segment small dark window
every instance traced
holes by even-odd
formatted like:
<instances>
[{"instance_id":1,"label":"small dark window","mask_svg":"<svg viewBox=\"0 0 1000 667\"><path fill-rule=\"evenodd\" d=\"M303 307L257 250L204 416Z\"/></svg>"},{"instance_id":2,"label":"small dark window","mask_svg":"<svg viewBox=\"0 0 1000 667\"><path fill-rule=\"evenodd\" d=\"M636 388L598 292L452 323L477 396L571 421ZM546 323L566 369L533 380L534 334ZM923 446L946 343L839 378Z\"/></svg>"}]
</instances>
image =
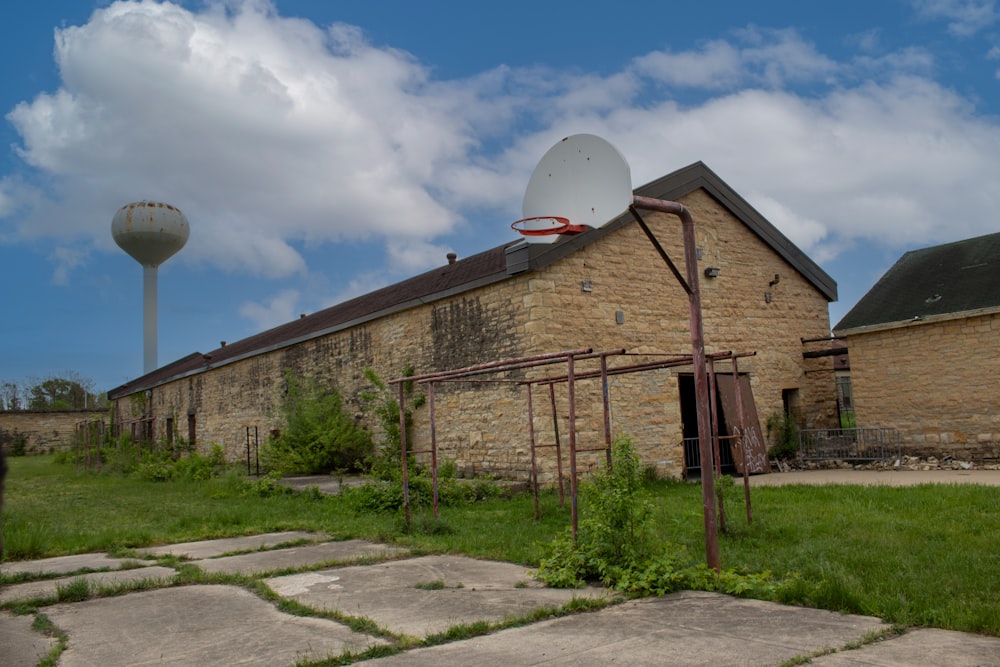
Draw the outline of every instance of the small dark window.
<instances>
[{"instance_id":1,"label":"small dark window","mask_svg":"<svg viewBox=\"0 0 1000 667\"><path fill-rule=\"evenodd\" d=\"M195 414L188 414L188 446L192 448L196 446L196 419Z\"/></svg>"},{"instance_id":2,"label":"small dark window","mask_svg":"<svg viewBox=\"0 0 1000 667\"><path fill-rule=\"evenodd\" d=\"M168 444L173 444L174 436L174 420L171 416L166 419L166 440Z\"/></svg>"}]
</instances>

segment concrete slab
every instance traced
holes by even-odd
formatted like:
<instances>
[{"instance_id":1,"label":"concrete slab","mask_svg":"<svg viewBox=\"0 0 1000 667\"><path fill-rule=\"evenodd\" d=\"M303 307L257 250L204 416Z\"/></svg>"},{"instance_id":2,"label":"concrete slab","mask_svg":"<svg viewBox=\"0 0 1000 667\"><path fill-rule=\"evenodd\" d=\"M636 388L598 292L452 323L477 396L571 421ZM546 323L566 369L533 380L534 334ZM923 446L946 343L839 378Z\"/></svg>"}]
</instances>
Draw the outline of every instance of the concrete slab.
<instances>
[{"instance_id":1,"label":"concrete slab","mask_svg":"<svg viewBox=\"0 0 1000 667\"><path fill-rule=\"evenodd\" d=\"M265 551L233 556L193 561L194 565L209 573L246 574L259 574L323 564L339 564L366 559L382 559L405 553L405 549L359 540L345 540Z\"/></svg>"},{"instance_id":2,"label":"concrete slab","mask_svg":"<svg viewBox=\"0 0 1000 667\"><path fill-rule=\"evenodd\" d=\"M321 475L306 475L304 476L283 477L279 483L295 490L301 491L311 487L316 487L321 493L329 495L338 495L342 488L358 487L372 480L357 476Z\"/></svg>"},{"instance_id":3,"label":"concrete slab","mask_svg":"<svg viewBox=\"0 0 1000 667\"><path fill-rule=\"evenodd\" d=\"M527 568L507 563L479 560L457 556L427 556L374 565L341 567L263 580L276 593L313 607L371 619L380 626L393 632L421 637L446 630L455 625L480 621L499 622L508 617L524 616L539 608L561 606L576 597L600 598L609 594L605 589L593 588L570 590L550 589L533 580Z\"/></svg>"},{"instance_id":4,"label":"concrete slab","mask_svg":"<svg viewBox=\"0 0 1000 667\"><path fill-rule=\"evenodd\" d=\"M54 638L47 637L31 629L35 616L16 616L6 613L0 613L0 653L0 663L7 667L35 667L56 646L57 642Z\"/></svg>"},{"instance_id":5,"label":"concrete slab","mask_svg":"<svg viewBox=\"0 0 1000 667\"><path fill-rule=\"evenodd\" d=\"M78 579L85 579L92 587L105 586L113 586L146 580L156 582L166 582L176 575L176 571L170 568L155 566L132 569L94 573L36 581L10 585L0 588L0 603L42 597L51 597L56 595L58 587L65 586Z\"/></svg>"},{"instance_id":6,"label":"concrete slab","mask_svg":"<svg viewBox=\"0 0 1000 667\"><path fill-rule=\"evenodd\" d=\"M599 611L573 615L451 644L415 650L365 663L375 665L406 665L412 667L467 664L482 666L539 665L601 666L610 664L671 666L774 665L825 647L837 648L861 639L866 633L884 628L880 619L793 607L702 592L683 592L659 598L628 602Z\"/></svg>"},{"instance_id":7,"label":"concrete slab","mask_svg":"<svg viewBox=\"0 0 1000 667\"><path fill-rule=\"evenodd\" d=\"M32 574L58 574L74 572L87 569L91 570L118 569L128 562L135 562L137 559L130 559L112 558L103 553L93 553L68 556L56 557L37 560L7 562L0 564L0 573L8 575L25 573Z\"/></svg>"},{"instance_id":8,"label":"concrete slab","mask_svg":"<svg viewBox=\"0 0 1000 667\"><path fill-rule=\"evenodd\" d=\"M318 541L328 537L314 533L299 531L288 531L233 538L229 538L181 543L142 549L138 551L153 556L170 555L192 559L200 559L216 557L229 553L276 547L277 545L301 540Z\"/></svg>"},{"instance_id":9,"label":"concrete slab","mask_svg":"<svg viewBox=\"0 0 1000 667\"><path fill-rule=\"evenodd\" d=\"M276 666L319 660L340 654L346 649L357 653L384 641L352 630L331 620L291 616L278 611L274 606L243 589L231 586L207 585L170 588L49 607L45 612L53 623L69 635L68 646L59 660L60 667L124 666L155 664L206 667L212 665L253 665Z\"/></svg>"},{"instance_id":10,"label":"concrete slab","mask_svg":"<svg viewBox=\"0 0 1000 667\"><path fill-rule=\"evenodd\" d=\"M1000 470L931 470L927 471L889 470L885 471L842 469L831 469L827 470L808 470L750 476L749 480L752 487L794 485L792 484L815 485L844 484L872 486L876 485L889 486L912 486L922 484L975 484L991 486L1000 486Z\"/></svg>"},{"instance_id":11,"label":"concrete slab","mask_svg":"<svg viewBox=\"0 0 1000 667\"><path fill-rule=\"evenodd\" d=\"M903 635L867 645L855 650L841 652L813 659L812 664L821 667L908 667L917 663L927 665L946 665L950 667L980 667L1000 665L1000 638L935 629L919 629L909 631Z\"/></svg>"}]
</instances>

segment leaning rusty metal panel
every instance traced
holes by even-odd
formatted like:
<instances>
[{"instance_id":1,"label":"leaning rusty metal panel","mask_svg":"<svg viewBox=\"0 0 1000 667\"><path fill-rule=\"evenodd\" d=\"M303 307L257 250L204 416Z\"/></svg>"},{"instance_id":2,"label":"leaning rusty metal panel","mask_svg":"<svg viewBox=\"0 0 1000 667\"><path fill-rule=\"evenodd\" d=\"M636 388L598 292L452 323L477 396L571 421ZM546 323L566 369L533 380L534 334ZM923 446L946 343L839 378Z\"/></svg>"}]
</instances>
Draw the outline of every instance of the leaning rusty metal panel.
<instances>
[{"instance_id":1,"label":"leaning rusty metal panel","mask_svg":"<svg viewBox=\"0 0 1000 667\"><path fill-rule=\"evenodd\" d=\"M741 374L739 390L741 406L737 404L736 388L731 374L716 374L719 397L722 404L722 414L727 432L733 435L743 434L732 442L732 456L737 472L744 473L744 459L747 464L747 472L753 474L770 472L766 443L763 437L748 375ZM739 411L741 407L745 425L741 432L738 420ZM747 449L744 457L744 445Z\"/></svg>"}]
</instances>

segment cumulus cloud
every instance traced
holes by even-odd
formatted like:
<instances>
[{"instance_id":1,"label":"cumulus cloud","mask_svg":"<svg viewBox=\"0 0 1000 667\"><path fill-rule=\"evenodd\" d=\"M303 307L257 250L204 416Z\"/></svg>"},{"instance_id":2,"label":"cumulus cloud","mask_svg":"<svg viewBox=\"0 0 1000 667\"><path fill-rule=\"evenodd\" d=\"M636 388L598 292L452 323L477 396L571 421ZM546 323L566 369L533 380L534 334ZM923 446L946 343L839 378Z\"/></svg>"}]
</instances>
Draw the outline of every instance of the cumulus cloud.
<instances>
[{"instance_id":1,"label":"cumulus cloud","mask_svg":"<svg viewBox=\"0 0 1000 667\"><path fill-rule=\"evenodd\" d=\"M64 85L57 91L20 104L7 115L23 139L19 153L26 163L54 177L55 196L49 205L22 219L19 232L26 236L70 234L97 239L106 236L109 217L120 204L139 198L163 199L183 208L192 222L192 236L201 232L206 242L187 253L215 263L267 267L265 274L282 275L302 268L286 241L296 238L318 242L402 232L438 235L460 220L457 213L439 202L432 193L440 165L461 159L476 137L454 108L468 94L457 85L429 84L425 68L404 52L370 47L356 28L336 25L324 30L307 21L279 17L267 2L232 3L197 14L171 3L118 2L95 12L87 24L57 30L55 53Z\"/></svg>"},{"instance_id":2,"label":"cumulus cloud","mask_svg":"<svg viewBox=\"0 0 1000 667\"><path fill-rule=\"evenodd\" d=\"M635 65L638 72L670 85L715 89L726 89L741 85L761 85L774 88L793 83L820 78L833 74L839 69L838 64L820 53L793 30L778 30L751 27L737 31L734 36L735 42L725 40L712 40L702 45L698 50L681 52L655 52L636 58Z\"/></svg>"},{"instance_id":3,"label":"cumulus cloud","mask_svg":"<svg viewBox=\"0 0 1000 667\"><path fill-rule=\"evenodd\" d=\"M949 33L959 36L969 36L993 25L1000 17L997 11L995 0L913 0L913 5L920 15L930 19L941 19L947 21Z\"/></svg>"},{"instance_id":4,"label":"cumulus cloud","mask_svg":"<svg viewBox=\"0 0 1000 667\"><path fill-rule=\"evenodd\" d=\"M441 80L409 53L372 45L359 28L339 23L325 27L279 15L269 2L233 0L196 12L165 2L123 0L96 11L86 24L57 30L55 54L63 82L59 89L20 104L7 115L21 136L20 156L38 175L37 183L9 177L0 180L0 240L76 237L97 248L114 249L107 230L114 211L129 200L160 199L182 207L191 222L191 240L182 257L232 271L248 271L267 277L311 275L302 248L359 238L382 244L383 264L348 282L336 297L347 297L442 263L456 234L467 234L484 212L517 218L527 177L543 153L565 135L586 131L607 137L628 157L636 186L697 160L704 161L805 250L821 261L860 243L896 248L996 231L989 212L1000 206L1000 128L995 119L978 113L972 101L934 80L935 59L919 45L887 51L874 32L856 36L856 54L834 60L794 30L749 26L687 49L670 48L643 54L609 75L500 66L464 80ZM993 22L993 3L925 0L914 4L925 16L950 19L963 31ZM240 312L264 327L295 316L302 295L292 289L264 303L246 303ZM79 262L68 255L60 260L68 272Z\"/></svg>"},{"instance_id":5,"label":"cumulus cloud","mask_svg":"<svg viewBox=\"0 0 1000 667\"><path fill-rule=\"evenodd\" d=\"M242 316L250 320L258 330L265 330L293 320L296 316L300 300L300 291L293 289L285 289L274 295L265 303L249 301L241 305L239 311Z\"/></svg>"}]
</instances>

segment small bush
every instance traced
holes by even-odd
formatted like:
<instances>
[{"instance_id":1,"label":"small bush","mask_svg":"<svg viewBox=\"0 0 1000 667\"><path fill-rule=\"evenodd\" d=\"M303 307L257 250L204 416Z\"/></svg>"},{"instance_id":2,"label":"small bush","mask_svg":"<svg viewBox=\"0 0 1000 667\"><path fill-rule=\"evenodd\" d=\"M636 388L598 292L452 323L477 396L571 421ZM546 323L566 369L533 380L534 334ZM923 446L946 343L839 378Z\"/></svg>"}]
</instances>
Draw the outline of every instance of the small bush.
<instances>
[{"instance_id":1,"label":"small bush","mask_svg":"<svg viewBox=\"0 0 1000 667\"><path fill-rule=\"evenodd\" d=\"M684 547L654 541L652 527L652 503L643 485L644 472L628 438L620 437L614 444L612 470L602 469L581 490L581 503L586 508L586 517L580 521L576 540L569 529L558 535L546 548L535 576L550 586L565 588L579 587L591 581L598 581L630 596L662 595L681 589L705 590L774 600L787 588L794 587L798 579L775 581L769 573L750 574L728 570L716 572L701 564L696 566Z\"/></svg>"},{"instance_id":2,"label":"small bush","mask_svg":"<svg viewBox=\"0 0 1000 667\"><path fill-rule=\"evenodd\" d=\"M796 458L799 448L798 437L798 429L793 420L783 413L774 413L766 420L766 428L770 445L768 452L769 458L784 460Z\"/></svg>"},{"instance_id":3,"label":"small bush","mask_svg":"<svg viewBox=\"0 0 1000 667\"><path fill-rule=\"evenodd\" d=\"M581 489L581 504L586 510L586 516L579 523L577 540L569 529L557 537L550 547L547 557L542 559L537 575L551 586L578 586L597 579L611 586L620 579L624 571L634 570L654 556L656 550L651 531L652 504L644 489L642 468L629 438L620 436L613 445L613 465L610 469L602 468Z\"/></svg>"},{"instance_id":4,"label":"small bush","mask_svg":"<svg viewBox=\"0 0 1000 667\"><path fill-rule=\"evenodd\" d=\"M270 497L284 495L290 495L294 493L293 489L281 484L281 475L275 471L272 471L267 474L256 479L241 479L240 483L243 494L256 497Z\"/></svg>"},{"instance_id":5,"label":"small bush","mask_svg":"<svg viewBox=\"0 0 1000 667\"><path fill-rule=\"evenodd\" d=\"M352 416L346 413L339 395L335 389L322 390L313 383L303 386L294 376L287 374L286 381L288 389L283 406L286 424L278 436L269 440L262 450L262 456L265 466L285 474L307 474L326 473L336 470L361 470L374 447L368 432L356 424Z\"/></svg>"},{"instance_id":6,"label":"small bush","mask_svg":"<svg viewBox=\"0 0 1000 667\"><path fill-rule=\"evenodd\" d=\"M27 437L15 428L11 431L0 427L0 447L3 447L8 456L25 456L27 453Z\"/></svg>"}]
</instances>

